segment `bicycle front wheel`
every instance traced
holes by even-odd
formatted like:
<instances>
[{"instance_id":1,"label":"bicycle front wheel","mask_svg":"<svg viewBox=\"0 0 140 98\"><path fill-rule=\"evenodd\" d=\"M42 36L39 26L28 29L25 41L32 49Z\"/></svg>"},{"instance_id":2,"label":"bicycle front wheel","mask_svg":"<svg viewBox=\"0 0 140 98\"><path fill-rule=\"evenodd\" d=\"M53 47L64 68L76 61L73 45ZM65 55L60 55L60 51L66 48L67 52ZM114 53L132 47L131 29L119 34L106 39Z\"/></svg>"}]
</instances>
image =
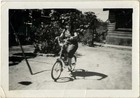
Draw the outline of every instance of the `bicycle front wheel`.
<instances>
[{"instance_id":1,"label":"bicycle front wheel","mask_svg":"<svg viewBox=\"0 0 140 98\"><path fill-rule=\"evenodd\" d=\"M51 76L54 81L56 82L59 78L61 74L63 69L62 68L62 62L60 61L56 61L52 68L51 72Z\"/></svg>"}]
</instances>

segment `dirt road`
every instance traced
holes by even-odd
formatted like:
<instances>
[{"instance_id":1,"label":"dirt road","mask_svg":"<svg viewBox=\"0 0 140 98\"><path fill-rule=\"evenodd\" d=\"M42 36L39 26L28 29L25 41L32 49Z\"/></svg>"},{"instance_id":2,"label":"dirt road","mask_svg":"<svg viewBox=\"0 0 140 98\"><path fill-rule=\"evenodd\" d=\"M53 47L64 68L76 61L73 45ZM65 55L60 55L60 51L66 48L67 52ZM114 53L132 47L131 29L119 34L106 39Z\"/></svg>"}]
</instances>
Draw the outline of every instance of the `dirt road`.
<instances>
[{"instance_id":1,"label":"dirt road","mask_svg":"<svg viewBox=\"0 0 140 98\"><path fill-rule=\"evenodd\" d=\"M99 46L93 47L84 46L80 44L78 50L76 54L78 60L76 66L76 71L74 74L76 75L76 79L74 79L69 76L69 72L65 71L63 73L60 79L56 82L53 81L50 74L52 66L54 63L57 57L33 56L35 55L33 55L29 53L33 50L32 46L25 46L24 48L25 50L31 57L28 58L30 65L34 74L35 75L31 75L25 61L21 56L18 62L11 63L9 66L9 89L12 90L54 90L61 89L59 90L69 89L67 90L75 89L79 90L84 89L82 90L88 89L95 90L126 89L131 89L132 87L132 51L130 50L123 49L119 49L104 47L97 47ZM19 48L20 47L12 47L10 51L10 55L13 55L14 53L21 52Z\"/></svg>"}]
</instances>

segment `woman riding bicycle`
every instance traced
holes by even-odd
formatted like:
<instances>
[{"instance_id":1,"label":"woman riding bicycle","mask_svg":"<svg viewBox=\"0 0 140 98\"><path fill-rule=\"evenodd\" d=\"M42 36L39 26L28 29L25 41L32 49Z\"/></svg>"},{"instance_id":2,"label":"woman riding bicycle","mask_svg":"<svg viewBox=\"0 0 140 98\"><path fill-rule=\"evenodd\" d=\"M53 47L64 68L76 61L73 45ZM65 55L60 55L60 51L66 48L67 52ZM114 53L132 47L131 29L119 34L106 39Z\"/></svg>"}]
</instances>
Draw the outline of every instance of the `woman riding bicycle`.
<instances>
[{"instance_id":1,"label":"woman riding bicycle","mask_svg":"<svg viewBox=\"0 0 140 98\"><path fill-rule=\"evenodd\" d=\"M62 33L61 32L60 39L64 40L65 38L67 41L67 42L64 46L64 51L68 52L67 53L68 61L68 65L71 65L71 59L75 53L78 48L78 42L77 38L78 40L78 36L77 32L70 32L70 27L67 25Z\"/></svg>"}]
</instances>

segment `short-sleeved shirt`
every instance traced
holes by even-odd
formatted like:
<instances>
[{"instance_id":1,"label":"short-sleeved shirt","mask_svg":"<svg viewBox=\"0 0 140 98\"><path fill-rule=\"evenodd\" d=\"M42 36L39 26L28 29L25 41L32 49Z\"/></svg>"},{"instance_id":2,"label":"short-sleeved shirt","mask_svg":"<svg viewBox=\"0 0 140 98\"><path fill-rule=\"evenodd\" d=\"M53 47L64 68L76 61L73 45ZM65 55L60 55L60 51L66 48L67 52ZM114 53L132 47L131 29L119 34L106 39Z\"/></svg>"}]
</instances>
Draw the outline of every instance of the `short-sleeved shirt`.
<instances>
[{"instance_id":1,"label":"short-sleeved shirt","mask_svg":"<svg viewBox=\"0 0 140 98\"><path fill-rule=\"evenodd\" d=\"M67 38L71 38L69 37L73 36L70 32L69 30L64 30L63 33L63 35L62 35L64 39ZM77 45L78 44L77 40L71 40L70 43L73 44Z\"/></svg>"}]
</instances>

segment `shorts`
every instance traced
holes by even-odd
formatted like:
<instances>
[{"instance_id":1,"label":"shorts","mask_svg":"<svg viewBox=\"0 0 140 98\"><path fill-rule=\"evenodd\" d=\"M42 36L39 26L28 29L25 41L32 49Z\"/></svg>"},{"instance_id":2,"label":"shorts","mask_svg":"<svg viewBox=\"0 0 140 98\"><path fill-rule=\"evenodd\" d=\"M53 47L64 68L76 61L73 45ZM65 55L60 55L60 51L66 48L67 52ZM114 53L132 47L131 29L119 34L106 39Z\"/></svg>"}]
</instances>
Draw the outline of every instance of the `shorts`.
<instances>
[{"instance_id":1,"label":"shorts","mask_svg":"<svg viewBox=\"0 0 140 98\"><path fill-rule=\"evenodd\" d=\"M78 48L78 44L69 44L67 47L66 51L67 51L69 59L70 58L72 58L73 57L75 53Z\"/></svg>"}]
</instances>

